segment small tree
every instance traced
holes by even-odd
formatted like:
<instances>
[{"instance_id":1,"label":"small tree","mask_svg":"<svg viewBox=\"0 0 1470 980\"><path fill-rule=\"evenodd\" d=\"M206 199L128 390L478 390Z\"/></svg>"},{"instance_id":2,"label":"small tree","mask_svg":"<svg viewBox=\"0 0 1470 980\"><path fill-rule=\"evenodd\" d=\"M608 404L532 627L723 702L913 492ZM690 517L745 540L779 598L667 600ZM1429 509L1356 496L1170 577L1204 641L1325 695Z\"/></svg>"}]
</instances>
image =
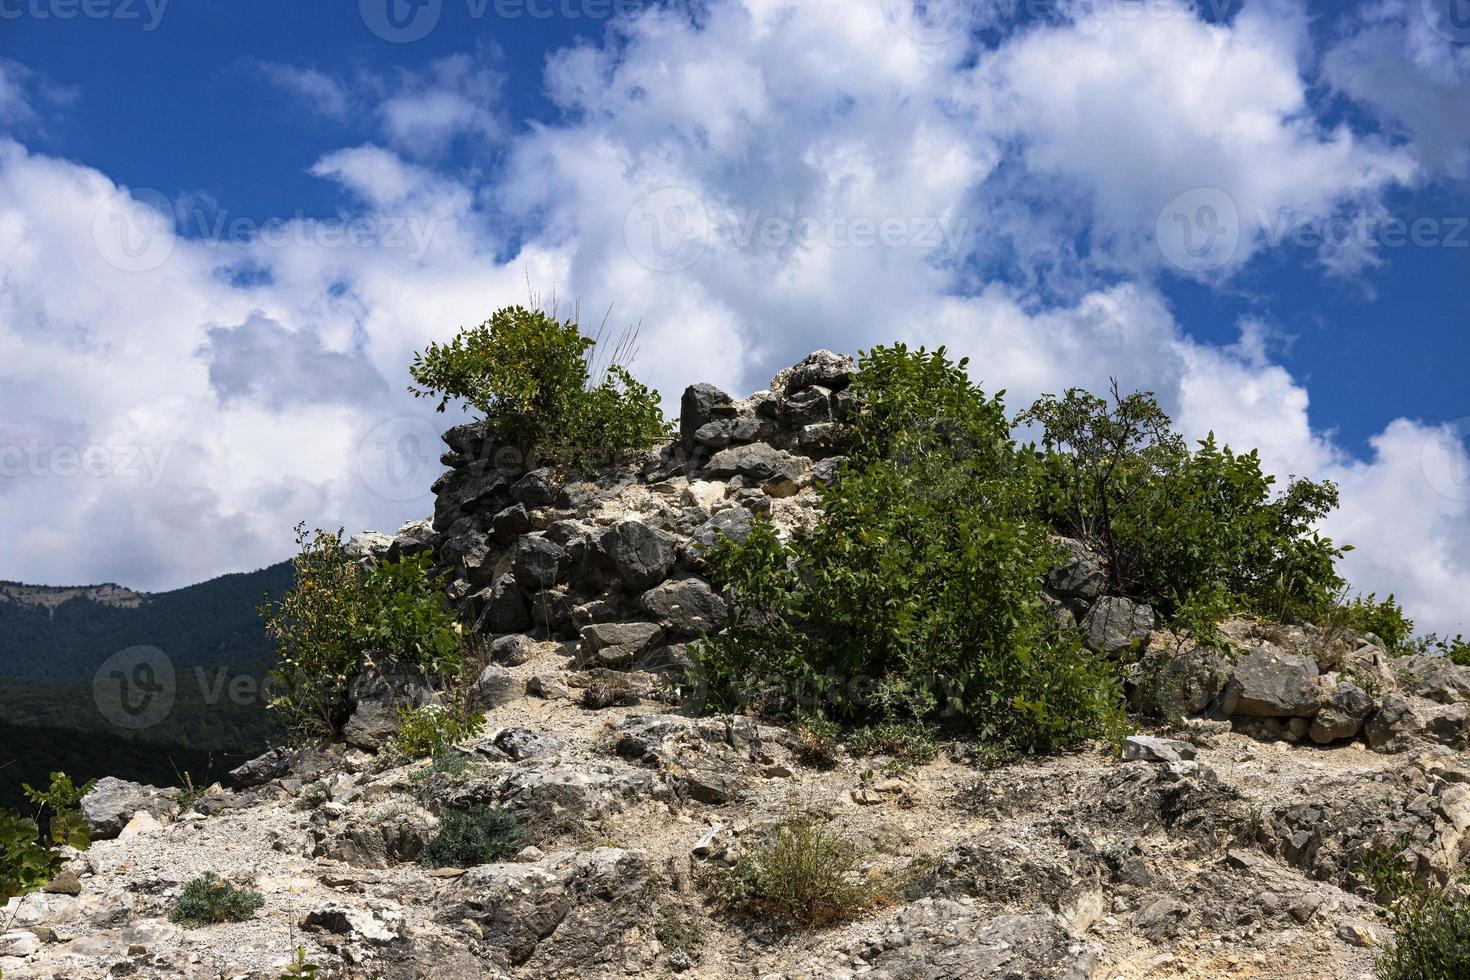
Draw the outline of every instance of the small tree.
<instances>
[{"instance_id":1,"label":"small tree","mask_svg":"<svg viewBox=\"0 0 1470 980\"><path fill-rule=\"evenodd\" d=\"M447 344L433 343L416 355L410 372L415 382L408 390L419 397L438 397L440 412L455 400L478 412L490 423L497 441L518 450L529 463L545 457L571 460L652 446L668 436L657 394L635 380L617 360L631 345L621 343L599 379L594 379L590 361L597 341L582 334L576 320L561 321L546 312L513 306L501 309L479 327L464 329Z\"/></svg>"},{"instance_id":2,"label":"small tree","mask_svg":"<svg viewBox=\"0 0 1470 980\"><path fill-rule=\"evenodd\" d=\"M1329 481L1291 480L1283 492L1275 492L1275 478L1263 472L1256 452L1238 454L1209 436L1191 451L1148 392L1121 396L1114 382L1109 400L1073 388L1061 397L1045 395L1017 418L1018 424L1037 423L1043 428L1045 478L1040 497L1040 515L1063 533L1082 540L1104 557L1111 591L1148 601L1168 617L1183 609L1221 608L1221 596L1282 621L1315 616L1343 584L1334 564L1344 550L1315 532L1316 523L1338 504L1337 488Z\"/></svg>"},{"instance_id":3,"label":"small tree","mask_svg":"<svg viewBox=\"0 0 1470 980\"><path fill-rule=\"evenodd\" d=\"M430 574L427 553L365 568L345 551L340 532L307 531L303 523L295 529L299 552L294 561L295 585L276 603L267 602L259 608L269 635L276 640L278 659L269 707L280 715L285 725L298 736L334 735L349 716L348 687L374 657L390 657L396 666L416 668L431 678L453 678L459 672L462 638L451 607Z\"/></svg>"}]
</instances>

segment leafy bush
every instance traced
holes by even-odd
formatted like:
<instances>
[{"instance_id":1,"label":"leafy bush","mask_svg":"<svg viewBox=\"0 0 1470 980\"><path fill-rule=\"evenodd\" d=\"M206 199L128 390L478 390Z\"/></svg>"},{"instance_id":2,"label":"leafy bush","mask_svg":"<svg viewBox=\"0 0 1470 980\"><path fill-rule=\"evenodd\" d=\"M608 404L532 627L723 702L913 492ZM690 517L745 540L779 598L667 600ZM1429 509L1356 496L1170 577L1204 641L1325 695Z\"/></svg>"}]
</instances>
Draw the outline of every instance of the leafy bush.
<instances>
[{"instance_id":1,"label":"leafy bush","mask_svg":"<svg viewBox=\"0 0 1470 980\"><path fill-rule=\"evenodd\" d=\"M24 794L39 807L35 819L25 817L12 810L0 811L0 905L12 898L30 893L46 885L60 872L63 863L61 848L66 845L82 851L90 846L89 829L76 806L95 784L93 780L78 788L65 773L52 772L49 787L40 790L22 783ZM45 817L46 831L43 835L40 822Z\"/></svg>"},{"instance_id":2,"label":"leafy bush","mask_svg":"<svg viewBox=\"0 0 1470 980\"><path fill-rule=\"evenodd\" d=\"M1027 519L1037 490L1035 457L1012 443L1003 404L969 383L964 362L898 345L864 353L853 385L862 408L841 477L821 490L823 515L816 527L782 542L768 523L758 522L742 545L724 541L708 556L709 572L730 591L731 619L727 631L708 640L701 653L716 702L753 704L758 709L788 713L804 702L825 701L832 713L867 720L967 721L987 740L1001 740L1024 750L1044 750L1117 730L1121 719L1118 688L1107 666L1082 652L1075 632L1062 632L1039 599L1042 578L1059 560L1042 524Z\"/></svg>"},{"instance_id":3,"label":"leafy bush","mask_svg":"<svg viewBox=\"0 0 1470 980\"><path fill-rule=\"evenodd\" d=\"M938 754L937 731L934 726L913 722L885 722L863 728L853 735L847 745L854 755L862 756L881 754L909 762L922 764L930 761Z\"/></svg>"},{"instance_id":4,"label":"leafy bush","mask_svg":"<svg viewBox=\"0 0 1470 980\"><path fill-rule=\"evenodd\" d=\"M424 554L364 567L345 552L340 534L319 530L308 534L303 523L295 529L299 553L293 561L296 582L277 605L268 602L260 607L269 635L276 641L279 665L274 675L270 707L296 736L335 735L350 714L347 693L352 681L377 658L390 658L395 667L419 670L429 679L454 677L459 670L462 642L458 624L444 594L429 574L430 555Z\"/></svg>"},{"instance_id":5,"label":"leafy bush","mask_svg":"<svg viewBox=\"0 0 1470 980\"><path fill-rule=\"evenodd\" d=\"M0 811L0 902L38 890L50 882L61 869L61 855L41 841L41 831L35 820L23 817L14 811Z\"/></svg>"},{"instance_id":6,"label":"leafy bush","mask_svg":"<svg viewBox=\"0 0 1470 980\"><path fill-rule=\"evenodd\" d=\"M1283 492L1274 492L1275 478L1262 473L1257 453L1239 454L1217 445L1212 434L1190 451L1149 392L1120 396L1115 384L1110 401L1078 389L1040 399L1016 421L1042 426L1046 478L1042 485L1040 515L1059 529L1096 549L1105 559L1111 591L1147 601L1168 618L1191 603L1198 614L1203 593L1215 607L1223 594L1239 605L1282 621L1298 621L1316 613L1343 586L1334 564L1344 550L1314 532L1318 520L1338 505L1338 489L1329 481L1292 480Z\"/></svg>"},{"instance_id":7,"label":"leafy bush","mask_svg":"<svg viewBox=\"0 0 1470 980\"><path fill-rule=\"evenodd\" d=\"M884 902L885 892L860 872L862 853L855 844L835 828L811 816L802 815L781 823L751 854L738 862L722 886L727 900L757 913L774 915L794 925L812 927L844 922Z\"/></svg>"},{"instance_id":8,"label":"leafy bush","mask_svg":"<svg viewBox=\"0 0 1470 980\"><path fill-rule=\"evenodd\" d=\"M483 725L484 715L466 713L460 705L429 704L424 706L399 708L400 727L391 742L392 749L409 758L422 758L436 756L479 729Z\"/></svg>"},{"instance_id":9,"label":"leafy bush","mask_svg":"<svg viewBox=\"0 0 1470 980\"><path fill-rule=\"evenodd\" d=\"M526 846L528 835L515 816L509 811L498 809L466 809L450 808L441 814L441 826L436 836L425 846L421 860L424 867L471 867L494 862L517 853Z\"/></svg>"},{"instance_id":10,"label":"leafy bush","mask_svg":"<svg viewBox=\"0 0 1470 980\"><path fill-rule=\"evenodd\" d=\"M187 883L169 916L170 921L191 928L205 925L249 920L264 904L264 898L255 891L239 888L209 871Z\"/></svg>"},{"instance_id":11,"label":"leafy bush","mask_svg":"<svg viewBox=\"0 0 1470 980\"><path fill-rule=\"evenodd\" d=\"M620 343L598 382L594 381L591 359L597 340L583 336L575 320L560 321L543 311L514 306L498 310L481 326L462 330L447 344L432 343L416 356L410 372L416 384L408 389L419 397L438 397L440 412L453 400L479 411L491 424L497 442L518 449L528 466L543 458L578 462L657 444L670 435L656 393L636 381L618 360L631 345Z\"/></svg>"},{"instance_id":12,"label":"leafy bush","mask_svg":"<svg viewBox=\"0 0 1470 980\"><path fill-rule=\"evenodd\" d=\"M1384 903L1394 936L1376 960L1377 973L1381 980L1451 980L1470 976L1470 902L1463 893L1449 892L1414 875L1402 855L1390 850L1369 850L1356 869L1359 877L1373 887L1379 901Z\"/></svg>"},{"instance_id":13,"label":"leafy bush","mask_svg":"<svg viewBox=\"0 0 1470 980\"><path fill-rule=\"evenodd\" d=\"M1357 596L1343 606L1343 617L1347 626L1358 632L1374 633L1383 643L1385 649L1392 653L1403 652L1413 635L1414 623L1405 616L1402 606L1396 602L1392 594L1380 603L1371 592L1367 597Z\"/></svg>"}]
</instances>

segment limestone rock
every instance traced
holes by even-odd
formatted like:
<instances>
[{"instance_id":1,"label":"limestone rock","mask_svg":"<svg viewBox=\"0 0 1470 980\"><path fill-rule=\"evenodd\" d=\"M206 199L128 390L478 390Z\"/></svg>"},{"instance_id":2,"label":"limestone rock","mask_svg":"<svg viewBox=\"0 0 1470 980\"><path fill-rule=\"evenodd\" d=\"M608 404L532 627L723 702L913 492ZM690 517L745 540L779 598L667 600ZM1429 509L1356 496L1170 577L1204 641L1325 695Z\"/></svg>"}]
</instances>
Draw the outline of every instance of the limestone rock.
<instances>
[{"instance_id":1,"label":"limestone rock","mask_svg":"<svg viewBox=\"0 0 1470 980\"><path fill-rule=\"evenodd\" d=\"M1227 715L1240 715L1260 717L1308 718L1315 714L1321 703L1317 663L1307 656L1283 652L1268 644L1261 644L1248 654L1237 658L1223 696L1223 712Z\"/></svg>"},{"instance_id":2,"label":"limestone rock","mask_svg":"<svg viewBox=\"0 0 1470 980\"><path fill-rule=\"evenodd\" d=\"M94 839L116 838L137 813L144 812L159 820L169 820L179 811L171 796L171 791L127 781L108 776L99 780L95 786L80 802L79 807Z\"/></svg>"},{"instance_id":3,"label":"limestone rock","mask_svg":"<svg viewBox=\"0 0 1470 980\"><path fill-rule=\"evenodd\" d=\"M1155 614L1150 606L1121 597L1104 597L1094 604L1082 622L1085 645L1094 652L1106 655L1116 654L1147 641L1155 625Z\"/></svg>"}]
</instances>

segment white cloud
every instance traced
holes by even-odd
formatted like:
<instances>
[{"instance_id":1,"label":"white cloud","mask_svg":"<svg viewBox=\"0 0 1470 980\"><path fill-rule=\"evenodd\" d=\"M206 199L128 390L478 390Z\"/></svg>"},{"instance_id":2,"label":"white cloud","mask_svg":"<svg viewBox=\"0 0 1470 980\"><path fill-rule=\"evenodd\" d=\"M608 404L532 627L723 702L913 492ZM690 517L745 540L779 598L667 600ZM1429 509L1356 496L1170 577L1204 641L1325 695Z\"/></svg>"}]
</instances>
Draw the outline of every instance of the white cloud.
<instances>
[{"instance_id":1,"label":"white cloud","mask_svg":"<svg viewBox=\"0 0 1470 980\"><path fill-rule=\"evenodd\" d=\"M310 110L325 116L340 120L347 118L349 106L347 91L342 83L334 77L315 69L267 61L256 61L251 64L265 79L283 91L303 99Z\"/></svg>"},{"instance_id":2,"label":"white cloud","mask_svg":"<svg viewBox=\"0 0 1470 980\"><path fill-rule=\"evenodd\" d=\"M433 156L443 151L456 139L465 138L481 143L497 140L505 127L496 104L503 78L468 55L457 55L435 61L423 73L401 72L396 80L395 94L383 101L378 110L383 130L390 143L403 152L418 156Z\"/></svg>"},{"instance_id":3,"label":"white cloud","mask_svg":"<svg viewBox=\"0 0 1470 980\"><path fill-rule=\"evenodd\" d=\"M283 556L294 521L384 527L427 511L427 497L401 501L370 472L377 451L406 444L380 434L444 427L401 391L412 350L538 288L625 322L641 319L639 372L670 396L697 379L747 392L814 346L852 349L899 338L965 353L988 391L1006 387L1011 408L1065 386L1152 388L1192 437L1213 429L1236 446L1257 445L1272 471L1340 479L1345 505L1328 530L1360 545L1348 564L1360 587L1397 592L1431 629L1456 625L1457 583L1470 574L1470 515L1415 463L1431 428L1400 420L1385 427L1369 460L1354 460L1311 422L1305 388L1272 359L1260 325L1246 322L1239 343L1221 348L1190 339L1152 279L1166 264L1152 244L1160 208L1179 191L1204 184L1225 190L1244 214L1295 207L1313 216L1378 205L1382 191L1419 178L1414 150L1316 119L1307 92L1308 37L1299 14L1257 2L1225 26L1207 26L1170 7L1171 16L1034 27L984 52L896 25L878 2L714 2L697 28L659 9L550 60L546 86L567 120L507 139L496 103L499 80L466 57L403 78L378 103L386 146L369 143L326 154L311 172L342 185L373 233L366 244L327 244L322 230L296 223L297 237L226 245L167 237L169 259L149 272L125 273L102 262L92 240L97 212L119 190L99 172L0 143L0 375L8 406L5 440L170 448L165 476L151 490L125 481L28 476L8 484L0 532L15 542L7 575L54 581L109 577L144 586L177 584ZM488 187L446 177L431 165L440 150L462 138L505 141L507 167ZM1272 244L1250 233L1227 265L1199 276L1228 275ZM386 245L389 225L412 229L413 248ZM267 269L241 289L222 270ZM1344 270L1372 256L1324 255ZM1094 245L1084 253L1071 245L1084 230ZM310 398L288 390L320 379ZM506 241L527 243L506 261Z\"/></svg>"}]
</instances>

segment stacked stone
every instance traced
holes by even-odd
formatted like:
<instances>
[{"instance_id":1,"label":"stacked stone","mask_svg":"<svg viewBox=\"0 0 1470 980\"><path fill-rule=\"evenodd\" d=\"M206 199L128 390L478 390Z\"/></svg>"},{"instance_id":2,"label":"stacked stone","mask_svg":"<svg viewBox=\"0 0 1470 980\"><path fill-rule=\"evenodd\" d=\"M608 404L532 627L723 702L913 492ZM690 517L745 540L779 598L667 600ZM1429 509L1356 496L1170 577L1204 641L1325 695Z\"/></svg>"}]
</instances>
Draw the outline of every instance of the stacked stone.
<instances>
[{"instance_id":1,"label":"stacked stone","mask_svg":"<svg viewBox=\"0 0 1470 980\"><path fill-rule=\"evenodd\" d=\"M436 505L432 522L407 526L398 537L364 543L370 553L404 552L419 547L427 526L440 568L451 576L450 594L478 632L495 638L492 650L513 658L524 646L521 636L577 641L580 666L627 669L684 662L687 642L723 624L726 603L701 574L702 554L723 536L743 541L757 515L770 515L777 500L786 512L815 512L814 484L835 474L855 405L850 386L855 368L850 357L819 351L777 374L769 388L739 401L710 384L690 386L681 400L680 434L674 442L623 464L602 469L595 479L561 478L550 467L521 472L513 454L496 445L484 422L460 426L444 433L446 473L435 483Z\"/></svg>"}]
</instances>

